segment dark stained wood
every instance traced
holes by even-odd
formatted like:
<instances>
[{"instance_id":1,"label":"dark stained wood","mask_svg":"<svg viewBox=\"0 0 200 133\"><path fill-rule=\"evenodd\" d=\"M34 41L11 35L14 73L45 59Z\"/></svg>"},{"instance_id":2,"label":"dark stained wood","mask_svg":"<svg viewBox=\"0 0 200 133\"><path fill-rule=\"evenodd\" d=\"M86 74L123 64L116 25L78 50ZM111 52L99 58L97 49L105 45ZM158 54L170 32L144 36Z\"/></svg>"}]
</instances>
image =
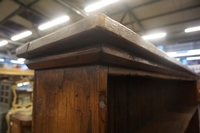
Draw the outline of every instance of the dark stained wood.
<instances>
[{"instance_id":1,"label":"dark stained wood","mask_svg":"<svg viewBox=\"0 0 200 133\"><path fill-rule=\"evenodd\" d=\"M37 40L31 42L17 49L16 53L20 57L26 58L28 67L35 70L34 102L33 111L33 133L130 133L141 133L145 132L160 133L181 133L186 132L199 133L197 117L197 91L196 80L200 77L174 59L169 57L150 43L144 40L132 31L115 21L102 14L99 14L85 18L79 22Z\"/></svg>"},{"instance_id":2,"label":"dark stained wood","mask_svg":"<svg viewBox=\"0 0 200 133\"><path fill-rule=\"evenodd\" d=\"M200 101L200 78L197 82L197 89L198 101Z\"/></svg>"},{"instance_id":3,"label":"dark stained wood","mask_svg":"<svg viewBox=\"0 0 200 133\"><path fill-rule=\"evenodd\" d=\"M115 131L116 133L120 133L122 132L127 133L128 131L128 100L127 98L128 92L126 88L127 88L127 81L122 79L121 77L116 77L118 78L114 79L118 81L115 81L115 88L114 88L116 92L115 93L115 110L114 108L115 112ZM109 105L109 101L108 99L108 103ZM110 110L111 112L113 111L111 110ZM123 125L122 123L123 121ZM108 128L110 128L109 126Z\"/></svg>"},{"instance_id":4,"label":"dark stained wood","mask_svg":"<svg viewBox=\"0 0 200 133\"><path fill-rule=\"evenodd\" d=\"M169 75L165 75L158 73L148 72L139 70L135 70L128 68L130 69L125 68L115 67L110 67L108 71L108 72L110 75L114 75L118 76L123 75L140 76L152 77L156 78L165 79L182 80L195 80L192 78L186 77L182 77Z\"/></svg>"},{"instance_id":5,"label":"dark stained wood","mask_svg":"<svg viewBox=\"0 0 200 133\"><path fill-rule=\"evenodd\" d=\"M187 128L187 129L186 133L198 133L199 131L199 123L198 110L196 110Z\"/></svg>"},{"instance_id":6,"label":"dark stained wood","mask_svg":"<svg viewBox=\"0 0 200 133\"><path fill-rule=\"evenodd\" d=\"M185 107L174 111L170 111L163 116L161 118L149 125L145 128L139 131L138 133L171 133L184 132L193 133L197 133L199 132L197 126L193 132L187 131L187 128L191 121L193 117L197 112L197 107L195 106L188 106L190 107ZM196 123L195 121L194 125ZM181 120L181 124L180 122Z\"/></svg>"},{"instance_id":7,"label":"dark stained wood","mask_svg":"<svg viewBox=\"0 0 200 133\"><path fill-rule=\"evenodd\" d=\"M22 47L17 49L16 53L19 57L23 57L29 59L34 59L48 56L52 55L56 55L74 50L75 50L96 44L101 43L105 43L132 53L135 55L140 56L141 58L160 65L169 67L174 69L177 71L181 71L190 74L194 76L193 72L179 62L174 59L169 57L163 52L159 50L153 45L149 42L143 39L138 35L134 32L125 27L117 22L111 19L103 14L97 14L99 15L94 15L86 18L68 27L62 29L49 35L29 43Z\"/></svg>"},{"instance_id":8,"label":"dark stained wood","mask_svg":"<svg viewBox=\"0 0 200 133\"><path fill-rule=\"evenodd\" d=\"M107 119L107 124L108 122L107 127L107 132L110 133L114 133L116 131L115 126L115 114L116 116L115 109L115 93L113 91L115 88L115 79L113 78L108 77L108 88L107 93L108 91L108 95L107 102L108 100L107 109L108 109L107 116L109 116L110 119Z\"/></svg>"},{"instance_id":9,"label":"dark stained wood","mask_svg":"<svg viewBox=\"0 0 200 133\"><path fill-rule=\"evenodd\" d=\"M191 75L185 75L185 73L179 72L165 66L160 65L144 59L137 56L129 52L127 52L111 46L103 44L102 47L102 61L107 63L117 65L119 66L130 67L133 69L145 71L160 73L164 73L165 74L178 76L183 77L187 77Z\"/></svg>"},{"instance_id":10,"label":"dark stained wood","mask_svg":"<svg viewBox=\"0 0 200 133\"><path fill-rule=\"evenodd\" d=\"M27 60L26 63L28 64L29 68L40 69L49 68L53 68L65 66L69 66L81 64L87 64L96 62L100 60L101 49L100 45L95 45L95 46L87 48L88 49L81 49L77 51L64 54L56 55L51 56L38 59L30 60L32 61Z\"/></svg>"},{"instance_id":11,"label":"dark stained wood","mask_svg":"<svg viewBox=\"0 0 200 133\"><path fill-rule=\"evenodd\" d=\"M28 116L20 114L16 114L18 113L11 115L10 118L10 133L22 133L31 132L32 118L32 116Z\"/></svg>"},{"instance_id":12,"label":"dark stained wood","mask_svg":"<svg viewBox=\"0 0 200 133\"><path fill-rule=\"evenodd\" d=\"M180 81L160 79L146 77L132 76L112 76L114 75L108 77L108 121L109 123L107 132L112 133L124 132L125 133L133 133L142 130L142 132L153 132L151 133L169 132L174 133L186 131L186 130L190 123L190 121L195 114L197 110L197 99L195 98L196 90L194 86L196 82L192 81ZM174 122L175 126L174 128L171 122ZM194 124L198 123L196 120ZM176 113L173 113L174 109ZM192 128L196 130L198 128Z\"/></svg>"},{"instance_id":13,"label":"dark stained wood","mask_svg":"<svg viewBox=\"0 0 200 133\"><path fill-rule=\"evenodd\" d=\"M91 66L89 67L81 67L61 69L51 70L37 70L35 73L36 83L35 81L34 100L34 110L33 115L35 116L33 120L34 125L33 130L34 133L46 132L59 133L69 132L72 133L90 133L94 132L103 133L105 132L107 107L107 95L106 90L107 86L105 74L100 71L107 71L102 68L102 70L98 69L98 66ZM100 82L98 81L103 79L104 79L104 82ZM41 124L45 122L45 126ZM48 79L45 78L48 77Z\"/></svg>"},{"instance_id":14,"label":"dark stained wood","mask_svg":"<svg viewBox=\"0 0 200 133\"><path fill-rule=\"evenodd\" d=\"M138 90L136 89L137 87L137 79L134 77L129 78L125 79L127 80L127 92L128 90L127 94L128 92L127 99L128 100L127 103L128 109L127 116L129 120L128 121L128 131L131 132L135 132L133 131L137 130L138 125L137 120L138 120L137 118L138 114L137 110L136 106L137 108L138 98Z\"/></svg>"},{"instance_id":15,"label":"dark stained wood","mask_svg":"<svg viewBox=\"0 0 200 133\"><path fill-rule=\"evenodd\" d=\"M30 62L29 60L25 63L27 63L29 68L40 69L48 68L63 67L76 65L83 64L88 64L101 63L119 66L128 67L137 70L142 71L146 71L158 73L176 77L183 78L183 79L187 77L193 78L197 78L193 76L185 73L176 71L170 68L160 65L151 62L131 54L130 52L127 52L118 48L116 48L106 44L99 44L91 47L85 48L74 52L70 52L65 54L55 55L38 59L32 59Z\"/></svg>"}]
</instances>

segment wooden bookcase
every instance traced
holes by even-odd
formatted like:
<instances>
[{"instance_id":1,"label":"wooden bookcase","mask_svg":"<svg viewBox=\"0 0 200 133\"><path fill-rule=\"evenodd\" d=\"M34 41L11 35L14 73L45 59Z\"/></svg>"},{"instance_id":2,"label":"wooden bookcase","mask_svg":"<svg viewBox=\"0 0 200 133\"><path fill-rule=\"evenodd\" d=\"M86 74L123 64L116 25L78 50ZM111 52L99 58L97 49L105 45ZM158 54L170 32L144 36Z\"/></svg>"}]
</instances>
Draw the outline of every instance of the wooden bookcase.
<instances>
[{"instance_id":1,"label":"wooden bookcase","mask_svg":"<svg viewBox=\"0 0 200 133\"><path fill-rule=\"evenodd\" d=\"M17 49L16 53L20 57L26 58L28 67L35 70L35 78L33 118L33 133L44 133L42 132L61 133L67 132L74 133L164 133L185 133L189 132L198 133L199 129L197 101L197 92L196 81L200 77L178 62L174 59L169 57L150 43L142 39L139 35L113 20L102 14L92 16L88 17L72 25L62 29L49 35L29 43Z\"/></svg>"}]
</instances>

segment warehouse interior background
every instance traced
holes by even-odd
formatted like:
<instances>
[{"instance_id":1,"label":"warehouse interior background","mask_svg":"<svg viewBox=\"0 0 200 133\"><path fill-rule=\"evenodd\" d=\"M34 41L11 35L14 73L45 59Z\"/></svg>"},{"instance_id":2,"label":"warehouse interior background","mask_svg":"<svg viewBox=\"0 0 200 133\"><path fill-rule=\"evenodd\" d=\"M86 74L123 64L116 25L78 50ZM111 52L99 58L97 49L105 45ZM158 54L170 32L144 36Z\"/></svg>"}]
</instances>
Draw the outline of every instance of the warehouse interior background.
<instances>
[{"instance_id":1,"label":"warehouse interior background","mask_svg":"<svg viewBox=\"0 0 200 133\"><path fill-rule=\"evenodd\" d=\"M42 37L62 28L70 25L88 16L101 12L129 28L143 37L150 37L147 35L154 35L153 38L147 38L150 42L160 49L166 52L170 56L174 57L185 65L191 66L194 71L198 73L200 72L200 30L200 0L111 0L109 1L103 0L40 0L0 0L0 61L2 66L10 67L17 64L23 65L25 60L16 58L15 50L26 43ZM48 25L45 28L46 23L54 25L52 27ZM96 6L93 8L87 8L92 5ZM194 29L187 29L187 28L197 27ZM161 38L155 38L157 34ZM24 37L19 37L19 35L24 35ZM102 7L97 9L100 4ZM189 31L196 31L194 32L186 32Z\"/></svg>"}]
</instances>

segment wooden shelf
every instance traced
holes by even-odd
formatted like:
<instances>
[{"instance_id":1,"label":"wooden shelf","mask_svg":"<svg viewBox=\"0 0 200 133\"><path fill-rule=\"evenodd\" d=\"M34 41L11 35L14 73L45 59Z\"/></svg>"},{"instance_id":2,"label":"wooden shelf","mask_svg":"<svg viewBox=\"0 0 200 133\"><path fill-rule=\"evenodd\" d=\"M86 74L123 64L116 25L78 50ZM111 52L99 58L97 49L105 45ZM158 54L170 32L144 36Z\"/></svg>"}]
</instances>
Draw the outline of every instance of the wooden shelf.
<instances>
[{"instance_id":1,"label":"wooden shelf","mask_svg":"<svg viewBox=\"0 0 200 133\"><path fill-rule=\"evenodd\" d=\"M138 133L171 133L175 133L179 132L181 133L186 132L187 128L189 125L193 117L197 111L198 110L197 106L189 106L187 107L181 108L176 110L167 112L167 113L158 120L150 124L144 128L140 131Z\"/></svg>"},{"instance_id":2,"label":"wooden shelf","mask_svg":"<svg viewBox=\"0 0 200 133\"><path fill-rule=\"evenodd\" d=\"M197 106L183 108L173 111L168 111L176 108L191 105L197 105L197 91L196 82L199 76L188 68L158 49L149 42L141 38L139 35L113 20L103 14L100 14L88 17L76 23L37 40L29 42L16 50L17 57L26 58L26 62L28 67L35 70L35 78L36 84L34 89L33 112L34 112L33 119L33 133L41 133L45 132L60 133L66 132L75 133L87 133L91 132L106 133L134 133L138 132L145 133L199 133L198 121Z\"/></svg>"},{"instance_id":3,"label":"wooden shelf","mask_svg":"<svg viewBox=\"0 0 200 133\"><path fill-rule=\"evenodd\" d=\"M32 70L22 70L15 68L0 68L0 74L3 75L20 75L29 76L33 76L34 75L34 71Z\"/></svg>"}]
</instances>

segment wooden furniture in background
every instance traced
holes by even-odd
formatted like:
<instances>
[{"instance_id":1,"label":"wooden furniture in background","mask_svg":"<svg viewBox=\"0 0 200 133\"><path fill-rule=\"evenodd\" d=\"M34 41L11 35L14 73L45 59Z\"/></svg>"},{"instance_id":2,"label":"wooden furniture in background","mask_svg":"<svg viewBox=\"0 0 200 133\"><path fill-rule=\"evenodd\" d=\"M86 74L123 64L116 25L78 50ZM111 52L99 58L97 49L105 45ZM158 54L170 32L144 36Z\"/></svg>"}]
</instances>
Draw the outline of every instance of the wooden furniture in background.
<instances>
[{"instance_id":1,"label":"wooden furniture in background","mask_svg":"<svg viewBox=\"0 0 200 133\"><path fill-rule=\"evenodd\" d=\"M8 111L10 110L13 99L12 87L15 82L15 81L19 80L23 77L26 77L33 76L34 72L33 70L22 70L14 68L0 68L0 133L5 133L7 130L7 126L5 117Z\"/></svg>"},{"instance_id":2,"label":"wooden furniture in background","mask_svg":"<svg viewBox=\"0 0 200 133\"><path fill-rule=\"evenodd\" d=\"M15 113L17 114L12 114L10 117L10 124L11 122L10 127L10 133L31 133L31 132L32 116L28 116L20 114L19 114Z\"/></svg>"},{"instance_id":3,"label":"wooden furniture in background","mask_svg":"<svg viewBox=\"0 0 200 133\"><path fill-rule=\"evenodd\" d=\"M115 21L102 14L88 17L75 24L37 40L22 46L16 52L19 57L26 58L28 67L35 70L35 78L33 120L33 133L92 133L150 133L187 133L191 132L195 133L199 133L198 122L198 117L196 80L198 76L180 63L174 59L169 57L164 53L132 31Z\"/></svg>"},{"instance_id":4,"label":"wooden furniture in background","mask_svg":"<svg viewBox=\"0 0 200 133\"><path fill-rule=\"evenodd\" d=\"M32 94L29 94L33 92L31 91L32 92L28 92L25 94L29 93L28 94L29 99L25 101L21 102L19 102L19 96L17 92L19 91L17 91L18 87L18 84L22 84L20 86L24 88L20 88L22 89L26 89L24 91L28 89L30 90L31 89L33 90L33 82L26 78L25 78L21 80L16 82L15 83L12 87L13 97L12 106L11 108L6 115L6 120L8 127L7 133L10 133L11 131L10 127L12 127L12 122L10 122L10 118L11 118L10 116L14 114L18 114L18 116L23 115L21 116L28 117L32 116ZM26 85L23 87L23 84L26 83ZM27 86L27 82L30 85L28 86ZM27 96L24 97L27 98ZM31 88L29 88L30 86Z\"/></svg>"}]
</instances>

